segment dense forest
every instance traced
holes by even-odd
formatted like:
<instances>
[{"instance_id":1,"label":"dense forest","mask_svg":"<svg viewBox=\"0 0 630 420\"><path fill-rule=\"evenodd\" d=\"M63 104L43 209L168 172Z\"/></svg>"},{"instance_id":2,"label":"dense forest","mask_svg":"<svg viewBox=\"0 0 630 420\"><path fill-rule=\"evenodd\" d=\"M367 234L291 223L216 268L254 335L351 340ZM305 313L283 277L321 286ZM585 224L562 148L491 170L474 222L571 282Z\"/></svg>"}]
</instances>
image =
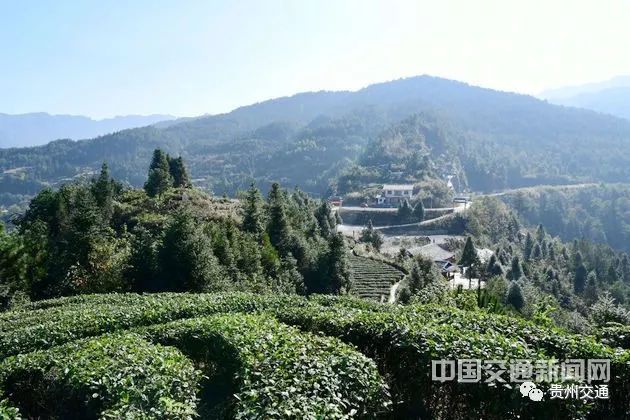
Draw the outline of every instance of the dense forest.
<instances>
[{"instance_id":1,"label":"dense forest","mask_svg":"<svg viewBox=\"0 0 630 420\"><path fill-rule=\"evenodd\" d=\"M314 195L324 194L334 187L339 176L370 179L386 176L409 177L455 175L462 189L490 191L511 187L591 181L624 182L630 178L628 148L623 145L630 136L630 122L588 111L557 106L526 96L493 91L443 79L422 76L370 86L356 92L316 92L272 100L237 109L228 114L192 119L150 127L127 130L93 139L80 141L60 140L41 147L0 150L0 206L18 205L9 212L24 208L29 198L45 187L96 174L102 161L107 161L113 176L132 186L142 186L153 148L160 148L187 160L194 185L221 195L246 189L254 180L265 193L275 181L291 187L296 186ZM412 152L404 152L404 162L388 159L387 150L399 152L408 146L422 146Z\"/></svg>"},{"instance_id":2,"label":"dense forest","mask_svg":"<svg viewBox=\"0 0 630 420\"><path fill-rule=\"evenodd\" d=\"M584 239L609 245L617 250L630 251L630 189L629 185L611 184L588 185L571 188L547 187L540 187L523 190L503 195L502 199L512 207L523 221L530 225L543 224L551 234L556 235L565 240Z\"/></svg>"},{"instance_id":3,"label":"dense forest","mask_svg":"<svg viewBox=\"0 0 630 420\"><path fill-rule=\"evenodd\" d=\"M630 319L630 256L605 244L598 244L585 239L564 241L541 224L534 228L525 228L519 221L518 214L496 197L486 197L475 202L468 213L462 216L466 231L474 240L478 246L490 247L494 252L491 258L483 264L478 264L477 274L488 279L486 293L504 304L516 309L525 316L533 319L544 314L548 321L574 331L595 333L609 321L627 325Z\"/></svg>"},{"instance_id":4,"label":"dense forest","mask_svg":"<svg viewBox=\"0 0 630 420\"><path fill-rule=\"evenodd\" d=\"M107 292L213 291L230 290L293 293L338 293L348 289L348 272L344 240L334 231L337 222L326 202L319 204L297 189L290 192L273 183L266 201L253 184L239 200L213 198L192 187L182 158L173 158L156 148L143 189L129 189L111 178L108 167L104 164L99 175L90 181L69 183L56 190L46 189L33 198L26 212L12 221L16 228L11 232L0 232L0 278L4 307L10 306L20 299L37 299L84 293Z\"/></svg>"}]
</instances>

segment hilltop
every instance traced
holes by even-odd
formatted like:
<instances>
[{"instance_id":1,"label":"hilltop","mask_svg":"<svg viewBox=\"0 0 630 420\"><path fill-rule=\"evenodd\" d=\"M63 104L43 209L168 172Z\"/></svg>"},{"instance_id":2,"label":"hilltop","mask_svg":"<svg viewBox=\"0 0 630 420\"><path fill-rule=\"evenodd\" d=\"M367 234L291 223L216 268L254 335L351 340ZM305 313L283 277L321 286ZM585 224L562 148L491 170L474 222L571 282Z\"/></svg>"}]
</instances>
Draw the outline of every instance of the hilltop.
<instances>
[{"instance_id":1,"label":"hilltop","mask_svg":"<svg viewBox=\"0 0 630 420\"><path fill-rule=\"evenodd\" d=\"M107 161L115 177L135 186L140 185L146 173L146 164L153 149L159 146L173 155L181 155L189 164L194 184L218 194L231 193L244 188L254 179L265 190L274 181L281 181L285 185L296 185L311 193L323 195L339 176L345 174L379 142L386 148L388 140L383 138L413 120L415 125L431 127L444 149L436 150L430 139L414 139L408 144L428 143L423 152L443 170L446 163L460 167L470 189L488 191L511 187L590 181L627 181L630 177L630 121L589 111L553 105L529 96L496 91L429 76L419 76L369 86L356 92L311 92L267 101L239 108L227 114L195 118L149 127L126 130L88 140L76 141L60 140L40 147L0 150L0 203L6 205L20 201L22 195L32 195L44 186L95 173L102 162ZM419 130L417 136L426 136L427 131Z\"/></svg>"}]
</instances>

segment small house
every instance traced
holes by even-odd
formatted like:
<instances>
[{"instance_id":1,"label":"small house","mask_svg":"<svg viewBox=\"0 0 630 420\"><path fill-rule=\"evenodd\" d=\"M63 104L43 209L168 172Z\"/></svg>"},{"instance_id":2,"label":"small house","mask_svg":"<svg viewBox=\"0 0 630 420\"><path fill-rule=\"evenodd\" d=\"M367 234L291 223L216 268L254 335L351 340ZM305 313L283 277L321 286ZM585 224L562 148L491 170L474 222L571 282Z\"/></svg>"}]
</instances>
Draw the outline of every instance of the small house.
<instances>
[{"instance_id":1,"label":"small house","mask_svg":"<svg viewBox=\"0 0 630 420\"><path fill-rule=\"evenodd\" d=\"M329 204L334 207L341 207L343 202L343 198L339 196L333 196L328 199Z\"/></svg>"},{"instance_id":2,"label":"small house","mask_svg":"<svg viewBox=\"0 0 630 420\"><path fill-rule=\"evenodd\" d=\"M410 200L414 198L413 191L413 184L385 184L382 189L380 194L376 197L378 205L397 206L401 202L405 200Z\"/></svg>"}]
</instances>

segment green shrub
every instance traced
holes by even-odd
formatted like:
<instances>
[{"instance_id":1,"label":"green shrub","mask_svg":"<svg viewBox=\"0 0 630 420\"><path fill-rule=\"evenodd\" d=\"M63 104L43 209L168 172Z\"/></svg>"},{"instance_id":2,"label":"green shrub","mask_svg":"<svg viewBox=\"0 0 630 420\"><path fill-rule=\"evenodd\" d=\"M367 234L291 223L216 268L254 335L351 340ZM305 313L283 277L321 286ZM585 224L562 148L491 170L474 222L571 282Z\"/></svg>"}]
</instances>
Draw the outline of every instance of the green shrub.
<instances>
[{"instance_id":1,"label":"green shrub","mask_svg":"<svg viewBox=\"0 0 630 420\"><path fill-rule=\"evenodd\" d=\"M373 362L350 347L333 338L315 336L282 324L268 315L227 314L178 321L144 328L143 332L148 339L179 348L189 356L205 365L227 367L237 392L228 411L232 418L342 418L355 416L372 418L386 412L389 404L387 389Z\"/></svg>"},{"instance_id":2,"label":"green shrub","mask_svg":"<svg viewBox=\"0 0 630 420\"><path fill-rule=\"evenodd\" d=\"M596 334L599 339L605 344L612 347L619 347L625 349L630 349L630 325L618 325L608 325L604 327L598 328Z\"/></svg>"},{"instance_id":3,"label":"green shrub","mask_svg":"<svg viewBox=\"0 0 630 420\"><path fill-rule=\"evenodd\" d=\"M251 312L264 309L276 300L293 299L289 297L263 296L243 293L217 294L167 294L150 295L113 295L112 299L94 295L94 299L74 300L67 306L56 306L31 312L7 313L0 324L0 358L39 349L43 349L81 338L93 336L137 326L157 324L183 318L189 318L223 312Z\"/></svg>"},{"instance_id":4,"label":"green shrub","mask_svg":"<svg viewBox=\"0 0 630 420\"><path fill-rule=\"evenodd\" d=\"M580 416L589 409L588 404L573 401L557 400L534 402L523 399L518 390L506 386L491 388L482 383L432 382L431 377L431 361L468 359L505 360L525 359L530 360L577 358L611 358L614 376L611 382L611 392L616 389L610 401L600 403L599 410L608 415L620 413L623 409L623 393L628 387L628 366L621 356L609 348L585 337L575 336L556 330L540 328L528 322L515 320L508 317L461 310L433 305L405 307L382 312L362 310L343 306L343 300L336 306L323 307L309 306L277 310L276 315L280 320L308 331L316 331L356 345L358 349L376 361L389 382L396 415L400 417L445 418L489 418L555 416L559 418Z\"/></svg>"},{"instance_id":5,"label":"green shrub","mask_svg":"<svg viewBox=\"0 0 630 420\"><path fill-rule=\"evenodd\" d=\"M6 398L26 416L31 417L126 418L192 418L196 411L196 394L200 374L183 354L172 348L149 344L136 334L124 333L77 341L43 351L38 351L5 359L0 365L0 388Z\"/></svg>"}]
</instances>

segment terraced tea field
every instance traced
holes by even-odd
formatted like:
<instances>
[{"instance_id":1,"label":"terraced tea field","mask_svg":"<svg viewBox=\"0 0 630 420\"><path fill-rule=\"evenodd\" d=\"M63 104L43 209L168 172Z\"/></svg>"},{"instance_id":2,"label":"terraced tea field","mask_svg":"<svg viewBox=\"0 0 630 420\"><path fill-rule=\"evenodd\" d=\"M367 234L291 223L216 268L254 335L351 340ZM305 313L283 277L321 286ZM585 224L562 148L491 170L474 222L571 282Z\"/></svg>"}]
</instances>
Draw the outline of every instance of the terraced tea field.
<instances>
[{"instance_id":1,"label":"terraced tea field","mask_svg":"<svg viewBox=\"0 0 630 420\"><path fill-rule=\"evenodd\" d=\"M226 418L231 419L470 418L502 419L511 418L628 418L627 393L630 386L630 355L626 349L613 349L591 338L541 326L516 318L435 305L417 306L384 305L350 297L237 294L180 294L138 294L87 295L37 302L21 309L0 314L0 418L163 419ZM490 360L563 360L569 358L609 359L611 364L610 399L585 402L579 400L551 399L535 402L521 397L518 387L489 386L484 383L435 382L431 380L431 360L481 359ZM539 388L549 390L549 383L538 383Z\"/></svg>"},{"instance_id":2,"label":"terraced tea field","mask_svg":"<svg viewBox=\"0 0 630 420\"><path fill-rule=\"evenodd\" d=\"M352 288L351 293L356 296L381 302L387 302L392 285L402 279L404 273L397 269L385 263L368 258L352 254L349 258L349 262L352 270Z\"/></svg>"}]
</instances>

